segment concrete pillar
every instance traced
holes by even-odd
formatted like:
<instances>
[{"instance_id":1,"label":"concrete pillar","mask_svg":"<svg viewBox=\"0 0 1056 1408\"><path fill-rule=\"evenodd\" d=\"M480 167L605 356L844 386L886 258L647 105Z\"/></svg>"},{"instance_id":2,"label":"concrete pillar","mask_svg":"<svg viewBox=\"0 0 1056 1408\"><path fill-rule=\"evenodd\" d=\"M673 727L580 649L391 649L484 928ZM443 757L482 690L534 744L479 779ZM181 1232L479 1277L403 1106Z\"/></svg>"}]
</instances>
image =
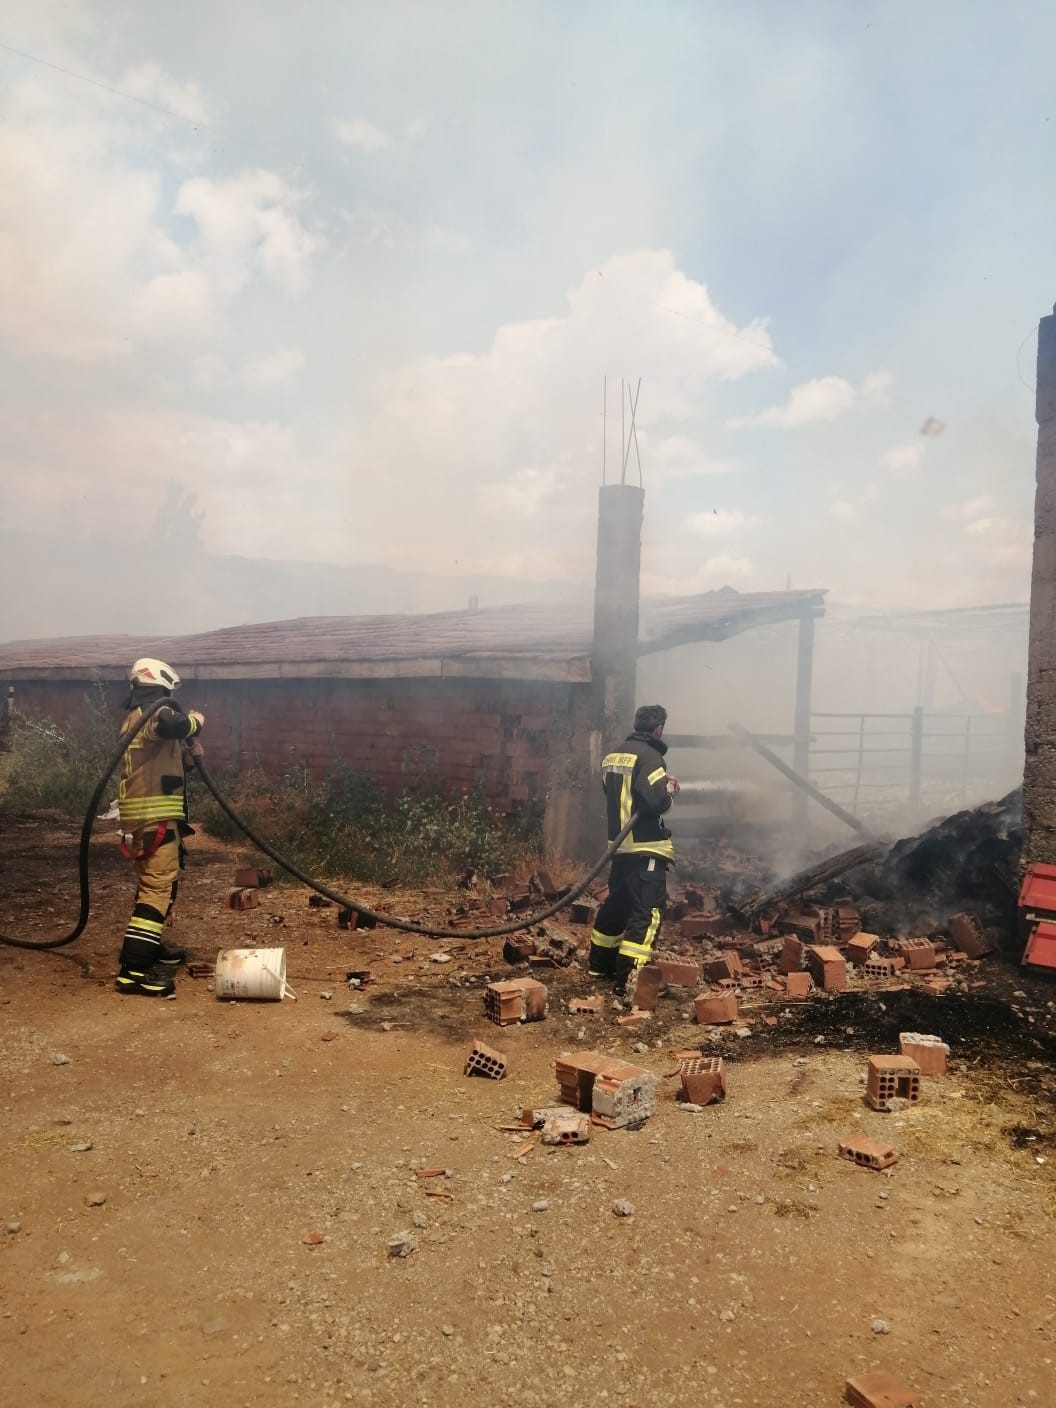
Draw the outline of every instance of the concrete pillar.
<instances>
[{"instance_id":1,"label":"concrete pillar","mask_svg":"<svg viewBox=\"0 0 1056 1408\"><path fill-rule=\"evenodd\" d=\"M639 619L641 536L645 493L641 487L620 484L600 487L592 659L594 694L594 728L600 732L602 747L607 748L630 732L636 703L635 698Z\"/></svg>"},{"instance_id":2,"label":"concrete pillar","mask_svg":"<svg viewBox=\"0 0 1056 1408\"><path fill-rule=\"evenodd\" d=\"M1035 528L1030 612L1024 778L1024 863L1038 861L1056 864L1056 309L1053 316L1042 317L1039 326L1036 399L1038 430L1036 473Z\"/></svg>"}]
</instances>

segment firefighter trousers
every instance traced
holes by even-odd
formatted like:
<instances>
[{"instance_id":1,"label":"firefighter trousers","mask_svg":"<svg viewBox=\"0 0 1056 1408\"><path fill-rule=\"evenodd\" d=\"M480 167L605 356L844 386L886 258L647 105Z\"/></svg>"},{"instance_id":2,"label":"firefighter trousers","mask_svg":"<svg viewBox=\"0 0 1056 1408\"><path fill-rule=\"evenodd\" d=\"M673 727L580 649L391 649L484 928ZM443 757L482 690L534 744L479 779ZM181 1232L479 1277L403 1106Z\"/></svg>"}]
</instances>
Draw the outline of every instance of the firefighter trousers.
<instances>
[{"instance_id":1,"label":"firefighter trousers","mask_svg":"<svg viewBox=\"0 0 1056 1408\"><path fill-rule=\"evenodd\" d=\"M644 854L615 856L611 866L607 897L597 912L591 938L589 970L594 975L626 978L630 971L650 962L666 908L667 863L663 858Z\"/></svg>"},{"instance_id":2,"label":"firefighter trousers","mask_svg":"<svg viewBox=\"0 0 1056 1408\"><path fill-rule=\"evenodd\" d=\"M134 907L125 933L121 956L121 964L138 969L149 968L160 952L164 926L176 899L180 864L180 839L176 830L172 829L166 832L160 845L149 855L134 856L138 882Z\"/></svg>"}]
</instances>

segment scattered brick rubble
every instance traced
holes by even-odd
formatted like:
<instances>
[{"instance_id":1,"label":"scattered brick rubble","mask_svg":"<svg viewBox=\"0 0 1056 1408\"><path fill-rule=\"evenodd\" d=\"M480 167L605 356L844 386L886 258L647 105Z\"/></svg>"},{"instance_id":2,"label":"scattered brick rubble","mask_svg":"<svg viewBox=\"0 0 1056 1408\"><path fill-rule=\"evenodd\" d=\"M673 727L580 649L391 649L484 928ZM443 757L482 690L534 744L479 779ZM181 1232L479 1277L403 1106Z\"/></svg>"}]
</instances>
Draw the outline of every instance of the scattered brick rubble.
<instances>
[{"instance_id":1,"label":"scattered brick rubble","mask_svg":"<svg viewBox=\"0 0 1056 1408\"><path fill-rule=\"evenodd\" d=\"M547 990L543 984L533 979L522 978L489 983L484 992L484 1015L491 1021L501 1026L517 1023L539 1021L545 1019L547 1008Z\"/></svg>"},{"instance_id":2,"label":"scattered brick rubble","mask_svg":"<svg viewBox=\"0 0 1056 1408\"><path fill-rule=\"evenodd\" d=\"M894 1164L898 1158L898 1154L892 1146L884 1144L869 1138L856 1136L840 1143L838 1147L840 1156L848 1159L861 1166L876 1170L882 1170Z\"/></svg>"},{"instance_id":3,"label":"scattered brick rubble","mask_svg":"<svg viewBox=\"0 0 1056 1408\"><path fill-rule=\"evenodd\" d=\"M892 1099L899 1099L914 1103L920 1099L920 1068L915 1060L904 1056L871 1055L868 1059L867 1068L866 1101L874 1108L883 1111L890 1111Z\"/></svg>"},{"instance_id":4,"label":"scattered brick rubble","mask_svg":"<svg viewBox=\"0 0 1056 1408\"><path fill-rule=\"evenodd\" d=\"M477 1074L496 1080L502 1080L507 1073L507 1059L505 1054L479 1040L475 1040L467 1056L464 1073L467 1077Z\"/></svg>"},{"instance_id":5,"label":"scattered brick rubble","mask_svg":"<svg viewBox=\"0 0 1056 1408\"><path fill-rule=\"evenodd\" d=\"M637 1127L656 1112L657 1077L645 1069L600 1053L587 1051L563 1053L554 1063L562 1102L590 1115L592 1122L607 1128Z\"/></svg>"}]
</instances>

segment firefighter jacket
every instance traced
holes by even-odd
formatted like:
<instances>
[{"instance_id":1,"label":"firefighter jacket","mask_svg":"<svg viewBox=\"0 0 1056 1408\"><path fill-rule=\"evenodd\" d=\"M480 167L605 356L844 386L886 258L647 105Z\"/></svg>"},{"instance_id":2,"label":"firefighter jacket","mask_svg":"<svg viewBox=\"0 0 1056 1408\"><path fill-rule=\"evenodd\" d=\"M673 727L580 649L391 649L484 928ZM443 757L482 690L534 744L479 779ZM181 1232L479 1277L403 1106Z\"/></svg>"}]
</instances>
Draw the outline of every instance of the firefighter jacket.
<instances>
[{"instance_id":1,"label":"firefighter jacket","mask_svg":"<svg viewBox=\"0 0 1056 1408\"><path fill-rule=\"evenodd\" d=\"M122 831L134 833L161 822L185 820L187 812L184 763L180 744L199 732L198 722L184 714L174 703L157 710L124 753L118 791L118 805ZM133 695L120 731L122 737L138 722L152 698Z\"/></svg>"},{"instance_id":2,"label":"firefighter jacket","mask_svg":"<svg viewBox=\"0 0 1056 1408\"><path fill-rule=\"evenodd\" d=\"M607 806L608 839L612 843L635 811L639 813L639 819L632 831L620 844L616 855L637 854L655 856L672 862L674 858L673 842L661 816L671 808L672 800L667 791L667 773L663 758L668 746L654 735L634 732L626 739L620 750L609 754L602 760L602 774Z\"/></svg>"}]
</instances>

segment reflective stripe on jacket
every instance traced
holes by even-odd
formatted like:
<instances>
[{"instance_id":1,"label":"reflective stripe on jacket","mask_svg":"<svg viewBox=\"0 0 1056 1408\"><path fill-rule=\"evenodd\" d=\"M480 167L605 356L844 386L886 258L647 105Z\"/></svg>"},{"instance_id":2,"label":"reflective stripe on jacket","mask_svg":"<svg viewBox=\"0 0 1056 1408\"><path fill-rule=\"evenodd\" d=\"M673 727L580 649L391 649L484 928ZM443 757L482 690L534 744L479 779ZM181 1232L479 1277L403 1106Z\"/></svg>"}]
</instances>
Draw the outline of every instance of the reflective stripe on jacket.
<instances>
[{"instance_id":1,"label":"reflective stripe on jacket","mask_svg":"<svg viewBox=\"0 0 1056 1408\"><path fill-rule=\"evenodd\" d=\"M182 739L192 737L198 730L198 723L173 706L163 708L154 714L132 742L124 754L118 791L118 805L122 829L127 832L135 832L160 821L185 819L187 812L184 765L181 746ZM135 706L128 711L120 731L122 737L137 723L144 710ZM159 722L166 733L179 735L166 737L159 732Z\"/></svg>"},{"instance_id":2,"label":"reflective stripe on jacket","mask_svg":"<svg viewBox=\"0 0 1056 1408\"><path fill-rule=\"evenodd\" d=\"M613 841L635 812L639 812L639 819L632 831L619 846L617 854L641 854L657 856L669 861L674 859L673 843L661 816L671 808L672 800L667 791L667 772L663 759L668 745L651 734L632 733L618 750L607 755L602 762L602 776L607 806L608 840Z\"/></svg>"}]
</instances>

